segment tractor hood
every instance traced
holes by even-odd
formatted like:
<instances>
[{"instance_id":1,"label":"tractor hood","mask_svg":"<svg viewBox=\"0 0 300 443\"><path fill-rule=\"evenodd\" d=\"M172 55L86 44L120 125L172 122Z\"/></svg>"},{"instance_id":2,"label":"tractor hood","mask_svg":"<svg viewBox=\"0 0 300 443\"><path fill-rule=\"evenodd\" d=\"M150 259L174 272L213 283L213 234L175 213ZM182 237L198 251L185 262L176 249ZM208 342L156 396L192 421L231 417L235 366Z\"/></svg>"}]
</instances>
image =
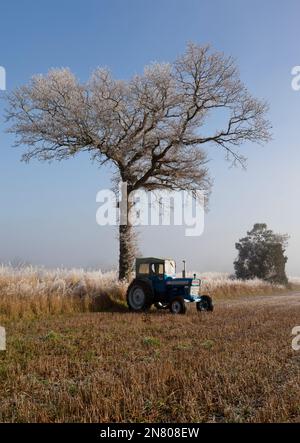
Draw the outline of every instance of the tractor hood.
<instances>
[{"instance_id":1,"label":"tractor hood","mask_svg":"<svg viewBox=\"0 0 300 443\"><path fill-rule=\"evenodd\" d=\"M174 288L183 287L185 293L185 297L184 297L186 301L196 301L197 298L198 300L200 288L200 279L188 278L174 278L172 279L167 279L166 281L166 285Z\"/></svg>"},{"instance_id":2,"label":"tractor hood","mask_svg":"<svg viewBox=\"0 0 300 443\"><path fill-rule=\"evenodd\" d=\"M192 279L188 278L170 278L166 280L166 284L169 285L176 285L190 286L191 284Z\"/></svg>"},{"instance_id":3,"label":"tractor hood","mask_svg":"<svg viewBox=\"0 0 300 443\"><path fill-rule=\"evenodd\" d=\"M175 278L171 279L171 278L166 280L166 284L169 285L175 285L192 286L200 286L200 279L188 278Z\"/></svg>"}]
</instances>

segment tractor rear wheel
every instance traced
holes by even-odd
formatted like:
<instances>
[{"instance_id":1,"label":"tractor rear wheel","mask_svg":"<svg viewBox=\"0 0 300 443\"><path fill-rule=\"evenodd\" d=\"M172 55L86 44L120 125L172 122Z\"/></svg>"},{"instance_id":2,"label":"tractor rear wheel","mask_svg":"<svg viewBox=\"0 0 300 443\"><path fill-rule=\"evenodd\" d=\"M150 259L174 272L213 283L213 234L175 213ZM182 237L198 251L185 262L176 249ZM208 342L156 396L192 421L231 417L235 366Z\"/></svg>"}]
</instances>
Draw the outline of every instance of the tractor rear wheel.
<instances>
[{"instance_id":1,"label":"tractor rear wheel","mask_svg":"<svg viewBox=\"0 0 300 443\"><path fill-rule=\"evenodd\" d=\"M185 314L186 312L186 305L184 300L183 297L175 297L171 302L169 308L171 313L174 314Z\"/></svg>"},{"instance_id":2,"label":"tractor rear wheel","mask_svg":"<svg viewBox=\"0 0 300 443\"><path fill-rule=\"evenodd\" d=\"M128 288L127 293L127 304L130 310L137 312L140 311L144 311L150 308L153 301L153 296L151 287L146 282L142 281L134 280Z\"/></svg>"},{"instance_id":3,"label":"tractor rear wheel","mask_svg":"<svg viewBox=\"0 0 300 443\"><path fill-rule=\"evenodd\" d=\"M211 297L207 295L203 295L202 297L201 295L201 301L197 302L196 307L197 305L197 311L207 311L212 312L214 308L213 302Z\"/></svg>"}]
</instances>

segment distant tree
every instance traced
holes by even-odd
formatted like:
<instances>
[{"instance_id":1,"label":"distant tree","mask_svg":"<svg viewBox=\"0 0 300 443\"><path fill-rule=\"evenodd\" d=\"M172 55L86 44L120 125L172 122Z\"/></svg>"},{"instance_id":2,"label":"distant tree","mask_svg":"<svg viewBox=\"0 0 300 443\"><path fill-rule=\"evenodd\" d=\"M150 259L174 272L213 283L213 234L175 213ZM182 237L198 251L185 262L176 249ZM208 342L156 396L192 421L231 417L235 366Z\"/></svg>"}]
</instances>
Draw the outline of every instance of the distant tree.
<instances>
[{"instance_id":1,"label":"distant tree","mask_svg":"<svg viewBox=\"0 0 300 443\"><path fill-rule=\"evenodd\" d=\"M287 284L288 280L285 271L285 266L288 258L284 255L289 235L276 234L271 230L267 228L267 224L254 224L253 230L247 232L247 236L241 239L236 245L238 252L238 257L234 264L236 277L242 279L248 279L259 278L268 281L283 284Z\"/></svg>"},{"instance_id":2,"label":"distant tree","mask_svg":"<svg viewBox=\"0 0 300 443\"><path fill-rule=\"evenodd\" d=\"M17 136L16 144L28 146L23 158L28 161L33 158L44 161L68 159L81 152L87 152L100 165L107 163L114 168L114 180L127 182L127 207L130 212L130 194L139 189L151 190L164 189L193 191L198 190L209 190L210 184L205 147L211 145L219 147L235 162L244 163L244 158L236 149L244 142L265 142L269 140L270 125L266 118L267 106L265 102L255 99L241 81L234 60L221 53L214 52L207 46L203 47L190 43L185 53L171 64L155 63L145 68L143 75L136 75L127 81L115 80L107 69L97 69L87 83L80 83L68 69L53 69L46 75L34 76L29 84L19 87L8 95L7 117L11 124L10 131ZM120 253L119 258L119 278L128 278L133 265L134 251L133 230L130 224L119 226ZM211 128L214 121L218 123L218 127Z\"/></svg>"}]
</instances>

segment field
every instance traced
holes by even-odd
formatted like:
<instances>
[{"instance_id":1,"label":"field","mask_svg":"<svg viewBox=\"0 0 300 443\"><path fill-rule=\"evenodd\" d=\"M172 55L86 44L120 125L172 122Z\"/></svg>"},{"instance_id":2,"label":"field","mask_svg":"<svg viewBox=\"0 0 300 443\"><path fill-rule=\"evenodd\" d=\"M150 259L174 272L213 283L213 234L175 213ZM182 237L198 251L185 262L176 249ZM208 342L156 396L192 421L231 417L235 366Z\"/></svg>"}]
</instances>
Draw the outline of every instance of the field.
<instances>
[{"instance_id":1,"label":"field","mask_svg":"<svg viewBox=\"0 0 300 443\"><path fill-rule=\"evenodd\" d=\"M132 314L127 312L124 302L126 286L117 282L113 273L107 274L79 271L48 271L29 268L16 270L2 266L0 273L0 323L7 329L7 351L0 353L0 422L88 422L111 421L152 422L300 422L299 386L300 382L300 354L291 349L291 329L300 323L300 297L297 292L259 282L238 282L225 276L206 274L205 285L217 301L214 314L197 313L194 306L190 306L186 316L173 316L167 312L152 312L148 314Z\"/></svg>"}]
</instances>

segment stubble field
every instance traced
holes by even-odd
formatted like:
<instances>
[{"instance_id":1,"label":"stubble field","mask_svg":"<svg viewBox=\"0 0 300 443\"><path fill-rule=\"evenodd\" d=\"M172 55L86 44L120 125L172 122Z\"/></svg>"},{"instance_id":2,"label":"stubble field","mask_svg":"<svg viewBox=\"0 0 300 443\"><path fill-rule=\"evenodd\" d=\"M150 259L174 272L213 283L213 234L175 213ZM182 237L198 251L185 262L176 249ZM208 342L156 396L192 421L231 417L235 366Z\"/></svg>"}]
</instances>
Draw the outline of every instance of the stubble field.
<instances>
[{"instance_id":1,"label":"stubble field","mask_svg":"<svg viewBox=\"0 0 300 443\"><path fill-rule=\"evenodd\" d=\"M291 349L291 332L293 327L300 324L300 297L298 293L285 293L282 288L273 288L279 295L264 295L256 282L258 296L245 288L222 296L221 286L215 284L216 304L214 313L197 313L194 306L189 306L187 316L173 316L167 312L151 312L147 314L133 314L126 311L122 302L125 288L107 286L100 295L95 288L93 300L88 299L83 284L73 281L72 288L77 288L71 302L60 293L63 279L49 292L49 281L39 293L30 293L29 288L38 280L33 271L27 285L27 300L22 300L22 293L11 293L11 305L9 305L9 290L25 285L24 274L9 278L2 269L0 281L0 323L7 329L7 352L0 352L0 422L241 422L300 422L300 353ZM107 300L101 304L97 297ZM65 292L70 283L65 281ZM39 285L44 283L40 275ZM106 312L95 312L100 309Z\"/></svg>"}]
</instances>

